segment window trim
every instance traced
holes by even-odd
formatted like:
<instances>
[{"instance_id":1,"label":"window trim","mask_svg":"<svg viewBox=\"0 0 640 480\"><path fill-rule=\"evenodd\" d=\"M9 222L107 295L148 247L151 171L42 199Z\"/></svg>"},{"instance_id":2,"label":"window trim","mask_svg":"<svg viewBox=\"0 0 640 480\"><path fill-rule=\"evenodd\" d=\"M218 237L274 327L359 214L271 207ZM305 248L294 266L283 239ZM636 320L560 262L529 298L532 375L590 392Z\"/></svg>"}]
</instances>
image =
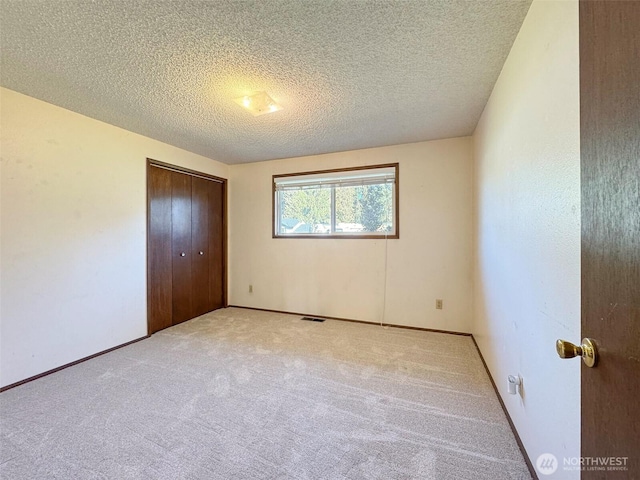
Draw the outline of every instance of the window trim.
<instances>
[{"instance_id":1,"label":"window trim","mask_svg":"<svg viewBox=\"0 0 640 480\"><path fill-rule=\"evenodd\" d=\"M336 169L322 170L272 175L272 239L379 239L399 239L400 226L399 217L399 163L390 163L386 164L369 165ZM395 224L395 230L394 235L374 234L296 234L278 235L276 231L276 197L277 193L276 188L276 178L344 172L363 170L370 170L378 168L389 168L391 167L395 168L394 208ZM335 215L334 208L331 215Z\"/></svg>"}]
</instances>

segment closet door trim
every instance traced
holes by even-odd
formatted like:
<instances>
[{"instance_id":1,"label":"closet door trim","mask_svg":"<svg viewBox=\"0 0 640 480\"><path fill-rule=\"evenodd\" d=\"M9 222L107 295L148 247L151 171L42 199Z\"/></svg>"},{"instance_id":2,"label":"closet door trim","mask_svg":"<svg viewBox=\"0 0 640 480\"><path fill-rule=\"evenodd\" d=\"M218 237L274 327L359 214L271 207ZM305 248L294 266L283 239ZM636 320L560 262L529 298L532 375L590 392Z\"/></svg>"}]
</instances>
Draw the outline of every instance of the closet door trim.
<instances>
[{"instance_id":1,"label":"closet door trim","mask_svg":"<svg viewBox=\"0 0 640 480\"><path fill-rule=\"evenodd\" d=\"M186 168L173 165L163 162L147 158L147 167L153 166L176 172L190 175L194 177L202 178L207 180L214 181L219 183L226 184L227 179L204 173L193 170Z\"/></svg>"},{"instance_id":2,"label":"closet door trim","mask_svg":"<svg viewBox=\"0 0 640 480\"><path fill-rule=\"evenodd\" d=\"M149 328L151 324L151 309L149 303L150 299L151 273L149 253L150 247L150 225L151 221L150 212L150 205L151 199L149 193L149 186L150 168L155 167L186 174L223 184L223 204L222 208L223 216L222 222L223 236L223 308L228 307L228 228L227 213L228 209L227 192L227 179L163 162L149 158L147 158L146 167L147 222L146 235L146 241L147 249L146 253L147 273L147 319L148 335L152 333Z\"/></svg>"}]
</instances>

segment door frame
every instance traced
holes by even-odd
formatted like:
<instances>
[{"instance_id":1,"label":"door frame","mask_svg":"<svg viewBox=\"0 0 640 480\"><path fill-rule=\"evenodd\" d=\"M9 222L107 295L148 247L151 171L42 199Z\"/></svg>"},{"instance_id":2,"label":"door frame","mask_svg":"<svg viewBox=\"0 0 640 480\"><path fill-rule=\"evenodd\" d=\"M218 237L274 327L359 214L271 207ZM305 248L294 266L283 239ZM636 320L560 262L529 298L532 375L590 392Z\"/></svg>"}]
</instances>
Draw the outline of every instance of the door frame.
<instances>
[{"instance_id":1,"label":"door frame","mask_svg":"<svg viewBox=\"0 0 640 480\"><path fill-rule=\"evenodd\" d=\"M154 167L176 172L217 182L222 184L223 194L223 203L222 207L223 215L222 223L223 239L223 308L228 308L228 216L227 212L228 208L228 190L227 185L228 179L153 159L146 157L146 164L145 178L146 192L146 271L147 315L147 334L151 335L149 328L150 323L149 312L149 301L150 267L149 257L150 243L150 207L149 182L150 168Z\"/></svg>"}]
</instances>

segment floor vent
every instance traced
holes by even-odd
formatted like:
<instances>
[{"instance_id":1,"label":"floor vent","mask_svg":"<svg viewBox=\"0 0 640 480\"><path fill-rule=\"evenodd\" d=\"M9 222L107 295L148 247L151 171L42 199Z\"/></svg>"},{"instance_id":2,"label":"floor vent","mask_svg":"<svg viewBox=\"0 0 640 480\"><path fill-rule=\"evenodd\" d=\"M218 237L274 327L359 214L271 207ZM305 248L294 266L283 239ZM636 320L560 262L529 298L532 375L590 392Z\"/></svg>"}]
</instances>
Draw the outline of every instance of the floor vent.
<instances>
[{"instance_id":1,"label":"floor vent","mask_svg":"<svg viewBox=\"0 0 640 480\"><path fill-rule=\"evenodd\" d=\"M306 317L302 317L302 320L317 322L323 322L326 320L322 318L308 317L304 316Z\"/></svg>"}]
</instances>

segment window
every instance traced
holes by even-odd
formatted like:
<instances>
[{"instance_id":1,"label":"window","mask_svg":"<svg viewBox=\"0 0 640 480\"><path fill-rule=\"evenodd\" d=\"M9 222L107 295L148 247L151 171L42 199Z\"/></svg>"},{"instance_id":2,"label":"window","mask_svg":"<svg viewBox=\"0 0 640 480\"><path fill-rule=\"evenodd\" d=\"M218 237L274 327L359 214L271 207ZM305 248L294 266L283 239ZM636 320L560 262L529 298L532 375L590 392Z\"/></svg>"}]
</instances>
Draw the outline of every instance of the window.
<instances>
[{"instance_id":1,"label":"window","mask_svg":"<svg viewBox=\"0 0 640 480\"><path fill-rule=\"evenodd\" d=\"M383 165L282 175L273 175L274 209L273 238L399 238L398 215L398 164Z\"/></svg>"}]
</instances>

